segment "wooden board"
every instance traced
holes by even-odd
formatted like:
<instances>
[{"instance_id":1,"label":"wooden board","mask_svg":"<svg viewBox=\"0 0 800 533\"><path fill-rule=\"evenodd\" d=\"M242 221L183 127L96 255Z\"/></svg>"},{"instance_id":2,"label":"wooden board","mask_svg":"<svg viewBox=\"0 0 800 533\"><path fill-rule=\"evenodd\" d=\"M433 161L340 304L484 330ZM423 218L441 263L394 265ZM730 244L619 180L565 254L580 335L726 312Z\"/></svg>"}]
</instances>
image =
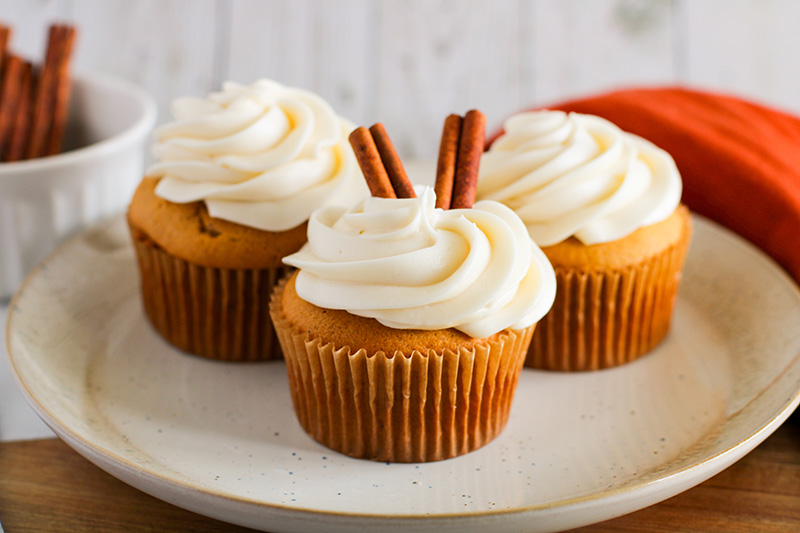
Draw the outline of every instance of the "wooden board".
<instances>
[{"instance_id":1,"label":"wooden board","mask_svg":"<svg viewBox=\"0 0 800 533\"><path fill-rule=\"evenodd\" d=\"M0 443L0 519L6 532L35 531L44 533L96 531L113 532L150 531L169 532L236 532L250 530L221 523L172 506L132 488L95 467L56 439ZM703 484L657 505L610 521L580 529L585 532L653 531L672 532L682 531L705 532L800 532L800 415L794 415L768 439L743 459Z\"/></svg>"}]
</instances>

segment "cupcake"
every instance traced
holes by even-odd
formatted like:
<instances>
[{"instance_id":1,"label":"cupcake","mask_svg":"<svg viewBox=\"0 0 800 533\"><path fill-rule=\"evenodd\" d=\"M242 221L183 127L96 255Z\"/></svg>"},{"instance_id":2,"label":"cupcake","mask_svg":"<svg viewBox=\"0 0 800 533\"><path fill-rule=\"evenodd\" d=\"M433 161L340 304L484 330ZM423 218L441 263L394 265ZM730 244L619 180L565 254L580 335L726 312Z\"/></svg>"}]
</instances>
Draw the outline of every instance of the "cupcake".
<instances>
[{"instance_id":1,"label":"cupcake","mask_svg":"<svg viewBox=\"0 0 800 533\"><path fill-rule=\"evenodd\" d=\"M287 272L281 258L297 251L306 241L306 223L313 209L338 202L351 204L368 193L346 138L354 126L337 115L327 103L314 94L261 79L249 86L229 82L206 98L181 98L172 103L174 121L156 129L156 159L134 195L127 216L139 267L145 313L156 330L171 344L189 353L225 361L258 361L280 358L280 351L269 316L268 301L274 285Z\"/></svg>"},{"instance_id":2,"label":"cupcake","mask_svg":"<svg viewBox=\"0 0 800 533\"><path fill-rule=\"evenodd\" d=\"M654 349L667 334L690 238L691 222L688 209L680 203L682 187L679 171L670 155L645 139L625 132L601 117L556 111L540 111L517 114L504 123L505 131L482 157L478 198L496 200L512 208L526 224L529 233L555 267L558 293L551 312L538 324L525 365L549 370L595 370L627 363Z\"/></svg>"},{"instance_id":3,"label":"cupcake","mask_svg":"<svg viewBox=\"0 0 800 533\"><path fill-rule=\"evenodd\" d=\"M328 206L315 211L309 220L307 245L283 261L299 269L279 285L272 297L271 312L285 356L294 407L300 424L309 435L325 446L354 457L393 462L421 462L448 459L481 447L496 437L506 424L513 395L536 322L551 307L556 281L547 259L533 243L516 213L494 201L479 202L471 208L436 209L436 195L431 187L394 187L412 193L396 198L368 197L349 209Z\"/></svg>"}]
</instances>

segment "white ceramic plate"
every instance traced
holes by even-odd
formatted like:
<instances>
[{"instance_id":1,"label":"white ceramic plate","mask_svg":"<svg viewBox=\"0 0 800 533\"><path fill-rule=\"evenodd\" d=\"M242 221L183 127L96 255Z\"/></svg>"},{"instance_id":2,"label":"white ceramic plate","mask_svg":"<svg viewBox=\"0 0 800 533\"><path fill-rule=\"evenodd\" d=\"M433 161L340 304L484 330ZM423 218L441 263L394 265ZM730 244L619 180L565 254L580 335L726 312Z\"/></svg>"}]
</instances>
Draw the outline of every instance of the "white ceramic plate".
<instances>
[{"instance_id":1,"label":"white ceramic plate","mask_svg":"<svg viewBox=\"0 0 800 533\"><path fill-rule=\"evenodd\" d=\"M800 399L800 299L793 281L751 245L709 222L696 218L696 230L670 336L654 353L624 367L593 373L523 372L507 429L487 447L457 459L427 464L387 464L349 458L320 446L305 434L295 421L282 363L232 365L203 360L174 351L152 331L141 311L133 255L121 218L72 240L32 273L11 306L7 332L11 362L19 384L37 412L63 440L95 464L133 486L175 505L230 522L271 531L415 530L420 531L542 531L569 528L607 519L651 505L697 484L732 464L768 436L792 411Z\"/></svg>"}]
</instances>

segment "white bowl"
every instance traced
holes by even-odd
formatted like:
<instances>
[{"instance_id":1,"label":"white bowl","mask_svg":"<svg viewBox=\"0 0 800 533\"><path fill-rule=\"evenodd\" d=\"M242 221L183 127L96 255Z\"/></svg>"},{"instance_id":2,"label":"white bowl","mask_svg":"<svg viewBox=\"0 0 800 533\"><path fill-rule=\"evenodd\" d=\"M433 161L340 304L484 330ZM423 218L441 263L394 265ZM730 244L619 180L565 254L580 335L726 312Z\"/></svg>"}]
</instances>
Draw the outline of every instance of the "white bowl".
<instances>
[{"instance_id":1,"label":"white bowl","mask_svg":"<svg viewBox=\"0 0 800 533\"><path fill-rule=\"evenodd\" d=\"M76 76L73 85L69 117L65 138L65 151L58 155L10 163L0 163L0 300L10 296L17 288L28 270L47 256L61 241L96 221L118 212L125 208L142 176L144 159L144 146L156 118L156 106L151 97L141 89L126 81L99 75Z\"/></svg>"}]
</instances>

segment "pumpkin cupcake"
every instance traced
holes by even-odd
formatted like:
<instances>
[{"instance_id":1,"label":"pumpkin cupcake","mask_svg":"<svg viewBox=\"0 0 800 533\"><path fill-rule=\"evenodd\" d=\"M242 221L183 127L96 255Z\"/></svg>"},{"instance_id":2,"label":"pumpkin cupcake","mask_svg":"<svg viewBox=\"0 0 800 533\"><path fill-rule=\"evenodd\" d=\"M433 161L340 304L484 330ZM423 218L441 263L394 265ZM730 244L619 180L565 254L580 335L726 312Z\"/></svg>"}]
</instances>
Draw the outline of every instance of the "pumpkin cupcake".
<instances>
[{"instance_id":1,"label":"pumpkin cupcake","mask_svg":"<svg viewBox=\"0 0 800 533\"><path fill-rule=\"evenodd\" d=\"M268 313L269 294L286 271L281 258L298 250L305 243L308 216L316 207L339 202L352 203L368 193L346 138L354 126L336 115L327 103L314 94L261 79L249 86L229 82L206 98L180 98L172 104L175 121L156 129L155 163L135 193L127 215L139 265L145 313L157 331L171 344L190 353L225 361L256 361L280 358L280 351Z\"/></svg>"},{"instance_id":2,"label":"pumpkin cupcake","mask_svg":"<svg viewBox=\"0 0 800 533\"><path fill-rule=\"evenodd\" d=\"M679 203L683 184L673 159L667 153L643 138L624 132L610 122L595 116L555 111L540 111L517 114L504 123L505 131L483 156L477 197L499 201L512 208L524 222L532 239L540 246L555 268L558 286L556 300L550 313L541 321L532 342L526 363L530 367L555 370L593 370L615 366L634 360L654 348L667 335L691 232L691 219L687 208Z\"/></svg>"},{"instance_id":3,"label":"pumpkin cupcake","mask_svg":"<svg viewBox=\"0 0 800 533\"><path fill-rule=\"evenodd\" d=\"M484 139L480 120L474 127L470 113L462 134L472 158L453 188L454 205L449 209L435 208L436 195L431 187L411 188L379 124L372 128L379 155L367 129L356 130L351 139L372 192L393 197L369 197L351 208L325 207L313 212L308 227L308 244L283 261L300 269L276 288L271 304L272 315L284 352L295 411L303 428L320 443L350 456L382 461L419 462L447 459L481 447L496 437L506 424L513 395L536 321L550 308L556 287L553 271L542 252L531 241L520 218L499 202L480 202L471 207L474 190L465 192L459 183L474 183ZM459 149L459 161L471 159Z\"/></svg>"}]
</instances>

